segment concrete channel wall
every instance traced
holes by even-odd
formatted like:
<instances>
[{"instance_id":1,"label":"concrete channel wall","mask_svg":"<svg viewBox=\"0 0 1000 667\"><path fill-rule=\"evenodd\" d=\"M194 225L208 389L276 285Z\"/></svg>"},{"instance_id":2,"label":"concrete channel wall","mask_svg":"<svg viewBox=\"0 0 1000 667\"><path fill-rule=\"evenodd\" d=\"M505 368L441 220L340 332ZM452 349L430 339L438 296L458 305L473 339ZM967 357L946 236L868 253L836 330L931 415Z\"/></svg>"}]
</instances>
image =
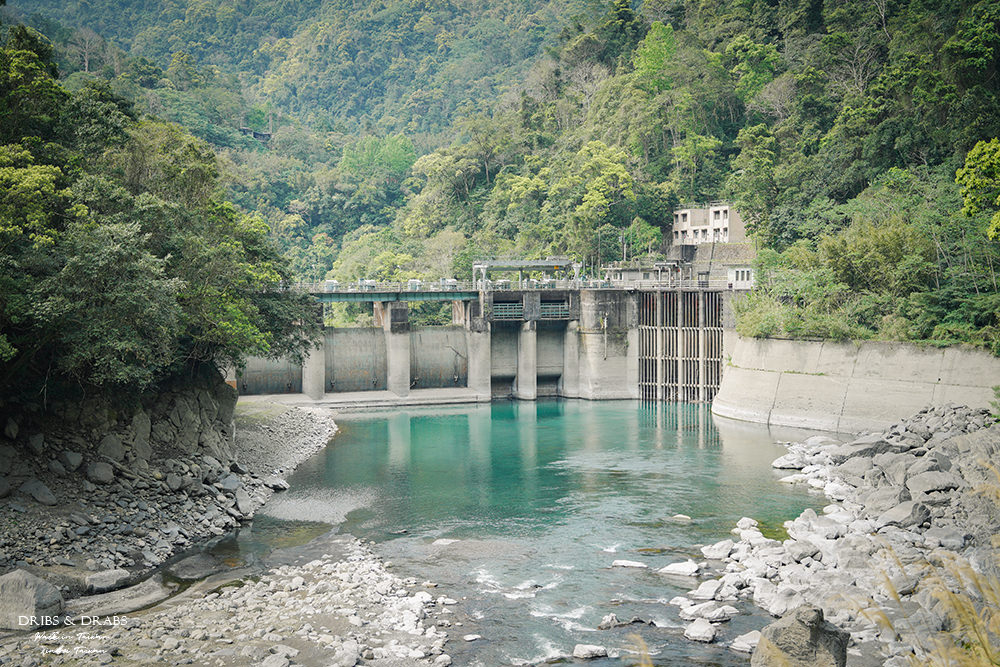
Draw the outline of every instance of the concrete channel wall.
<instances>
[{"instance_id":1,"label":"concrete channel wall","mask_svg":"<svg viewBox=\"0 0 1000 667\"><path fill-rule=\"evenodd\" d=\"M1000 359L984 351L965 347L936 348L891 342L842 343L743 338L727 330L724 342L724 368L721 386L711 408L714 414L746 421L849 433L882 428L931 404L955 403L987 408L993 396L992 386L1000 383Z\"/></svg>"},{"instance_id":2,"label":"concrete channel wall","mask_svg":"<svg viewBox=\"0 0 1000 667\"><path fill-rule=\"evenodd\" d=\"M452 387L466 387L468 382L468 354L465 330L462 326L414 326L410 333L410 372L411 386L418 389Z\"/></svg>"},{"instance_id":3,"label":"concrete channel wall","mask_svg":"<svg viewBox=\"0 0 1000 667\"><path fill-rule=\"evenodd\" d=\"M453 306L453 326L410 326L405 302L374 303L374 327L326 329L321 349L314 349L302 365L285 362L278 364L252 358L238 381L241 394L302 392L314 400L322 400L326 394L384 390L403 398L413 389L469 388L482 400L492 396L533 400L540 396L597 399L638 399L638 299L636 293L603 288L564 296L562 301L543 300L540 292L525 292L521 301L496 302L521 305L522 311L513 319L504 311L494 319L482 316L482 303L473 301Z\"/></svg>"},{"instance_id":4,"label":"concrete channel wall","mask_svg":"<svg viewBox=\"0 0 1000 667\"><path fill-rule=\"evenodd\" d=\"M386 348L385 337L381 329L357 327L359 328L326 328L324 344L326 391L348 392L353 391L382 390L386 389Z\"/></svg>"}]
</instances>

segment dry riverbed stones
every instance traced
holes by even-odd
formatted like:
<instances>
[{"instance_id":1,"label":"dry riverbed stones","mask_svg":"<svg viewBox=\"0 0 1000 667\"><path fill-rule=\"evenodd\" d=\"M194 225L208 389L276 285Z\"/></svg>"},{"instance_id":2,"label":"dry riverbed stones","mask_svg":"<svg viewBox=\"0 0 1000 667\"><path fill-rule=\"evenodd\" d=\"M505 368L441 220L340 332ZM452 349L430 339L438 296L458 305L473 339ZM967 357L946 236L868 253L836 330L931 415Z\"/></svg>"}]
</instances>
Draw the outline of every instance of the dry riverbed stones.
<instances>
[{"instance_id":1,"label":"dry riverbed stones","mask_svg":"<svg viewBox=\"0 0 1000 667\"><path fill-rule=\"evenodd\" d=\"M988 562L990 540L1000 522L1000 508L973 489L996 480L982 463L1000 459L1000 425L984 410L948 405L924 410L880 433L864 434L845 444L820 436L788 445L788 453L773 462L773 467L790 471L784 482L807 485L834 501L819 513L810 509L786 524L787 540L765 538L754 519L743 518L732 531L736 538L702 548L705 558L722 560L725 572L717 579L705 581L685 596L670 601L681 608L681 617L698 621L688 626L685 635L704 642L711 633L703 627L720 604L737 599L749 599L773 615L791 618L786 624L795 632L794 611L812 603L834 625L849 632L854 654L882 652L886 664L901 665L925 644L924 640L943 628L946 622L937 599L922 583L933 570L931 563L954 557L976 566ZM875 622L884 613L895 628L886 630ZM742 636L731 648L745 650L748 643ZM692 570L679 565L674 570Z\"/></svg>"},{"instance_id":2,"label":"dry riverbed stones","mask_svg":"<svg viewBox=\"0 0 1000 667\"><path fill-rule=\"evenodd\" d=\"M130 616L128 624L79 635L62 628L61 636L39 639L28 636L0 645L0 664L6 658L38 655L42 648L54 650L72 636L77 653L49 653L38 664L143 664L301 665L352 667L357 664L412 665L451 665L451 658L445 651L447 618L455 613L425 589L433 585L395 576L367 546L351 538L340 538L343 552L338 557L328 554L304 564L279 566L256 578L244 578L176 606Z\"/></svg>"}]
</instances>

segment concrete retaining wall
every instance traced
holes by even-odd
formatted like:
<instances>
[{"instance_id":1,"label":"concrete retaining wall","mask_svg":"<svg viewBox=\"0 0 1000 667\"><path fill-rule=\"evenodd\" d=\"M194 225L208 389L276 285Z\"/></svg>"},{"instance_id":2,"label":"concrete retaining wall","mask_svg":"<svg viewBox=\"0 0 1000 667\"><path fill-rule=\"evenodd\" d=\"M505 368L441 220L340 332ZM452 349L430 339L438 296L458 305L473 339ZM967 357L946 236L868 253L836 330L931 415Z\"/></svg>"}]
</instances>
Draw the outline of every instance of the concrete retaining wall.
<instances>
[{"instance_id":1,"label":"concrete retaining wall","mask_svg":"<svg viewBox=\"0 0 1000 667\"><path fill-rule=\"evenodd\" d=\"M278 360L258 358L251 358L245 367L237 376L237 389L242 394L267 394L298 393L302 391L302 367L297 363L283 359Z\"/></svg>"},{"instance_id":2,"label":"concrete retaining wall","mask_svg":"<svg viewBox=\"0 0 1000 667\"><path fill-rule=\"evenodd\" d=\"M343 392L373 390L385 390L387 386L387 358L385 336L382 329L358 327L360 328L326 328L324 345L325 363L326 391Z\"/></svg>"},{"instance_id":3,"label":"concrete retaining wall","mask_svg":"<svg viewBox=\"0 0 1000 667\"><path fill-rule=\"evenodd\" d=\"M410 379L415 389L467 386L468 376L468 354L466 337L464 328L460 326L412 327L410 334Z\"/></svg>"},{"instance_id":4,"label":"concrete retaining wall","mask_svg":"<svg viewBox=\"0 0 1000 667\"><path fill-rule=\"evenodd\" d=\"M712 405L713 414L747 421L850 433L882 428L931 404L955 403L987 408L993 396L992 386L1000 383L1000 359L980 350L958 347L940 349L893 342L838 343L744 338L727 331L724 342L725 365L721 387Z\"/></svg>"}]
</instances>

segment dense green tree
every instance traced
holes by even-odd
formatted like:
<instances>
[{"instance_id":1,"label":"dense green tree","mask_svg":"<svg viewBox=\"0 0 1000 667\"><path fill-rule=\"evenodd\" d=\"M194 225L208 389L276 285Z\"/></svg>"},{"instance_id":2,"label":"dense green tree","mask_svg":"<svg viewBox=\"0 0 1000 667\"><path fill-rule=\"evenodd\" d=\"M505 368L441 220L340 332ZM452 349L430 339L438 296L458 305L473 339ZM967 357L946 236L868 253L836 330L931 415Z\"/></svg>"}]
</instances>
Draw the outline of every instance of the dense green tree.
<instances>
[{"instance_id":1,"label":"dense green tree","mask_svg":"<svg viewBox=\"0 0 1000 667\"><path fill-rule=\"evenodd\" d=\"M0 140L0 364L0 379L10 400L79 388L101 391L140 390L200 364L240 364L248 355L301 355L316 329L310 297L287 292L289 273L263 222L220 198L216 159L210 148L174 126L147 120L138 122L132 105L97 81L69 95L54 79L41 41L34 33L16 29L0 53L0 90L8 113Z\"/></svg>"}]
</instances>

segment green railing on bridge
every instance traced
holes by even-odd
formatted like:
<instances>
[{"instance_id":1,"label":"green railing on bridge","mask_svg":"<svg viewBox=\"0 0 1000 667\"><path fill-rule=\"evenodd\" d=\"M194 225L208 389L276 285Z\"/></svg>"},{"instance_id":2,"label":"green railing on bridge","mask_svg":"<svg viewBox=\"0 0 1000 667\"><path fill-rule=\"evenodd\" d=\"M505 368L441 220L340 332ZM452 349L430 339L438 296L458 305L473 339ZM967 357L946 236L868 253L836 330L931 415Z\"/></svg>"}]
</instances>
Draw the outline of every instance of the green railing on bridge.
<instances>
[{"instance_id":1,"label":"green railing on bridge","mask_svg":"<svg viewBox=\"0 0 1000 667\"><path fill-rule=\"evenodd\" d=\"M540 315L541 319L569 319L570 315L569 306L568 302L541 302L540 307Z\"/></svg>"},{"instance_id":2,"label":"green railing on bridge","mask_svg":"<svg viewBox=\"0 0 1000 667\"><path fill-rule=\"evenodd\" d=\"M492 320L519 320L523 319L523 302L494 302L492 309Z\"/></svg>"}]
</instances>

